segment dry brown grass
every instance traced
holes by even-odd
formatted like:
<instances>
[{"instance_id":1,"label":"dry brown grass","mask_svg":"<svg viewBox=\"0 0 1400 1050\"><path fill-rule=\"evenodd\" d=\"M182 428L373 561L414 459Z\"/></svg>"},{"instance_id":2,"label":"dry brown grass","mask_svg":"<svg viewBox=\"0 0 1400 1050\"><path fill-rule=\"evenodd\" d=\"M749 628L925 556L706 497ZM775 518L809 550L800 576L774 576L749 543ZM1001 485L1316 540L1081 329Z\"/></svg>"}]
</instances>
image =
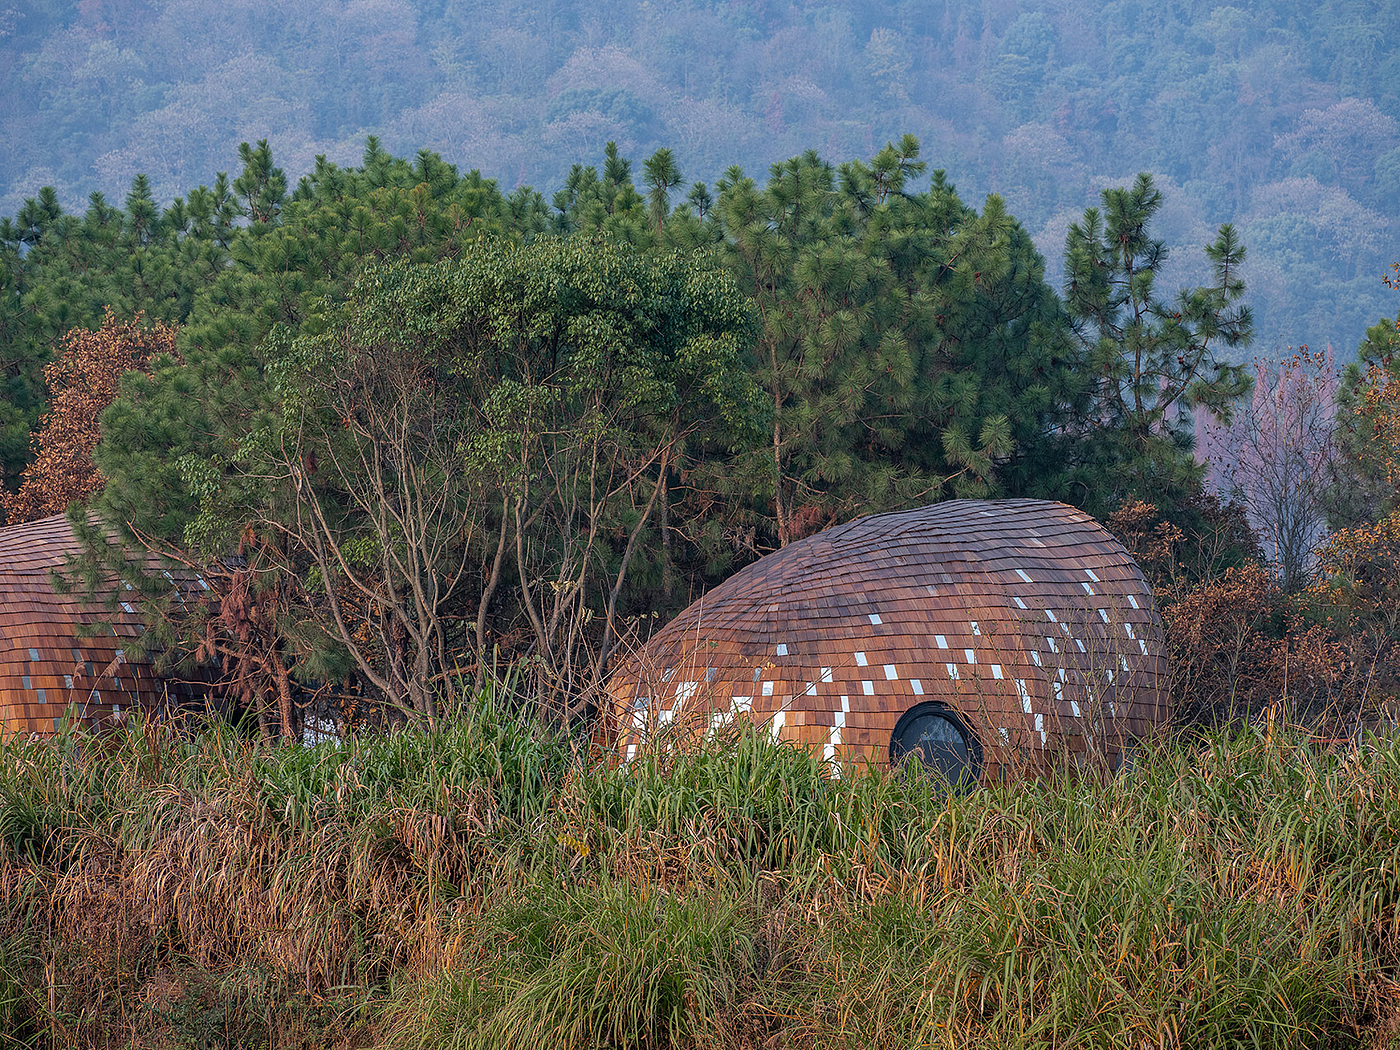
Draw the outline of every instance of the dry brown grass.
<instances>
[{"instance_id":1,"label":"dry brown grass","mask_svg":"<svg viewBox=\"0 0 1400 1050\"><path fill-rule=\"evenodd\" d=\"M1185 749L1160 746L1120 777L1056 776L951 796L921 777L829 776L810 756L755 733L640 759L627 768L576 766L570 748L485 710L442 734L378 738L335 749L264 751L224 735L196 740L139 731L101 752L76 739L4 748L0 782L0 1017L14 1042L48 1046L619 1046L650 1047L1033 1046L1178 1047L1234 1044L1394 1046L1400 943L1400 752L1395 745L1332 754L1312 752L1287 733L1265 731Z\"/></svg>"}]
</instances>

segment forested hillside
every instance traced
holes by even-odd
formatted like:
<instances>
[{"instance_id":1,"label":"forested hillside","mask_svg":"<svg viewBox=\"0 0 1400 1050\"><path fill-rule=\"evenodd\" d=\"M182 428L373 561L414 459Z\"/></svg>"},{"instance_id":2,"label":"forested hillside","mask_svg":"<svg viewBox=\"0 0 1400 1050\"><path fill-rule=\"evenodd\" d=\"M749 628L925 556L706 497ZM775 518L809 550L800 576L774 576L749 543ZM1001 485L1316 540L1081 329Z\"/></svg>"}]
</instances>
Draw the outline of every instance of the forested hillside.
<instances>
[{"instance_id":1,"label":"forested hillside","mask_svg":"<svg viewBox=\"0 0 1400 1050\"><path fill-rule=\"evenodd\" d=\"M552 195L575 162L593 163L611 139L632 157L670 147L686 179L713 182L732 164L761 175L770 164L813 147L834 161L870 156L886 141L911 132L971 203L997 191L1030 231L1057 281L1066 227L1103 188L1152 170L1166 196L1158 233L1194 250L1177 255L1171 281L1199 283L1205 270L1188 268L1220 222L1235 221L1250 252L1248 276L1260 347L1332 343L1346 356L1387 305L1375 276L1394 253L1400 181L1400 5L1394 0L1329 0L1319 4L1016 0L819 3L689 0L674 3L427 0L80 0L28 0L0 9L0 214L14 214L46 184L67 208L80 207L94 188L117 200L141 171L161 204L238 166L237 145L266 137L294 182L322 154L343 164L358 160L370 132L404 156L426 147L509 188L527 184Z\"/></svg>"}]
</instances>

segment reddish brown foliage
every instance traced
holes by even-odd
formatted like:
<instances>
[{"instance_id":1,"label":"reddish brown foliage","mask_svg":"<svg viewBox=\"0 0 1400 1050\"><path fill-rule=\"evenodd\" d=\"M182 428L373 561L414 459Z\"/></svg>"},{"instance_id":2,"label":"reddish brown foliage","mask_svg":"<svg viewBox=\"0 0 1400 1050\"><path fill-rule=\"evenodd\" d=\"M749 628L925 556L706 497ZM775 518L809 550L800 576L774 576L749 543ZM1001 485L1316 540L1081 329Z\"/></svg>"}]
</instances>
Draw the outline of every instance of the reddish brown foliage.
<instances>
[{"instance_id":1,"label":"reddish brown foliage","mask_svg":"<svg viewBox=\"0 0 1400 1050\"><path fill-rule=\"evenodd\" d=\"M1328 610L1328 619L1349 638L1349 654L1359 673L1364 673L1367 693L1381 702L1400 693L1400 498L1392 496L1378 521L1336 531L1318 551L1321 571L1312 595ZM1395 491L1400 490L1400 379L1392 370L1371 364L1353 411L1369 425L1370 440L1358 456L1366 468Z\"/></svg>"},{"instance_id":2,"label":"reddish brown foliage","mask_svg":"<svg viewBox=\"0 0 1400 1050\"><path fill-rule=\"evenodd\" d=\"M1109 525L1139 561L1151 582L1162 613L1173 666L1173 702L1177 724L1216 724L1244 719L1272 711L1327 732L1348 731L1360 710L1376 700L1377 654L1373 637L1331 614L1316 593L1288 596L1260 562L1230 505L1207 504L1193 527L1185 529L1163 518L1153 505L1131 500L1110 518ZM1220 555L1229 549L1247 554L1242 562L1221 567Z\"/></svg>"},{"instance_id":3,"label":"reddish brown foliage","mask_svg":"<svg viewBox=\"0 0 1400 1050\"><path fill-rule=\"evenodd\" d=\"M1168 588L1179 590L1193 583L1215 578L1229 565L1261 557L1258 542L1249 525L1245 507L1235 502L1225 502L1211 493L1202 493L1180 503L1174 516L1166 516L1155 506L1137 499L1128 499L1107 521L1107 526L1132 554L1144 571L1155 592Z\"/></svg>"},{"instance_id":4,"label":"reddish brown foliage","mask_svg":"<svg viewBox=\"0 0 1400 1050\"><path fill-rule=\"evenodd\" d=\"M31 439L36 459L24 472L18 493L0 495L7 521L15 524L63 512L71 501L85 499L105 482L91 460L98 439L100 414L115 400L121 375L130 370L145 370L153 356L175 352L175 329L159 324L144 324L142 314L128 322L118 322L109 310L97 331L75 330L66 337L60 357L45 368L45 379L51 395L51 407Z\"/></svg>"},{"instance_id":5,"label":"reddish brown foliage","mask_svg":"<svg viewBox=\"0 0 1400 1050\"><path fill-rule=\"evenodd\" d=\"M1278 642L1267 630L1276 597L1269 574L1255 563L1227 569L1219 579L1206 581L1176 593L1159 594L1174 668L1173 679L1179 717L1194 721L1210 715L1223 715L1230 720L1271 704L1280 684L1274 657Z\"/></svg>"},{"instance_id":6,"label":"reddish brown foliage","mask_svg":"<svg viewBox=\"0 0 1400 1050\"><path fill-rule=\"evenodd\" d=\"M1171 577L1177 549L1184 537L1180 528L1162 518L1154 505L1131 497L1108 520L1108 526L1134 557L1157 589L1157 580L1164 580Z\"/></svg>"}]
</instances>

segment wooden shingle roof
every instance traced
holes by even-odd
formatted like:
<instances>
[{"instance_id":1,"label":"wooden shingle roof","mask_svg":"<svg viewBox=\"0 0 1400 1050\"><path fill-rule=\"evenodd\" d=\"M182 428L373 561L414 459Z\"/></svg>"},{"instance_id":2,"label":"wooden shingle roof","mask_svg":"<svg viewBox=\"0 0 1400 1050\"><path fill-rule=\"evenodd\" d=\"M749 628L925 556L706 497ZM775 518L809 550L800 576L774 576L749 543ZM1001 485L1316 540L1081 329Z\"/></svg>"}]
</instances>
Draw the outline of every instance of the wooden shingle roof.
<instances>
[{"instance_id":1,"label":"wooden shingle roof","mask_svg":"<svg viewBox=\"0 0 1400 1050\"><path fill-rule=\"evenodd\" d=\"M164 692L145 661L128 655L129 644L143 629L134 605L122 602L114 612L82 601L76 590L60 594L50 573L63 567L66 557L82 552L68 520L60 515L0 529L0 733L52 734L58 720L70 712L92 726L136 705L155 706ZM101 632L91 637L82 637L81 625Z\"/></svg>"},{"instance_id":2,"label":"wooden shingle roof","mask_svg":"<svg viewBox=\"0 0 1400 1050\"><path fill-rule=\"evenodd\" d=\"M960 712L989 756L989 762L1050 750L1099 754L1114 764L1126 746L1166 719L1169 681L1161 621L1143 574L1123 546L1088 515L1063 504L1036 500L958 501L858 519L789 545L746 568L687 608L616 672L611 685L620 743L627 749L655 726L684 720L700 728L741 714L772 726L776 735L810 745L837 761L885 761L896 720L913 705L937 699Z\"/></svg>"}]
</instances>

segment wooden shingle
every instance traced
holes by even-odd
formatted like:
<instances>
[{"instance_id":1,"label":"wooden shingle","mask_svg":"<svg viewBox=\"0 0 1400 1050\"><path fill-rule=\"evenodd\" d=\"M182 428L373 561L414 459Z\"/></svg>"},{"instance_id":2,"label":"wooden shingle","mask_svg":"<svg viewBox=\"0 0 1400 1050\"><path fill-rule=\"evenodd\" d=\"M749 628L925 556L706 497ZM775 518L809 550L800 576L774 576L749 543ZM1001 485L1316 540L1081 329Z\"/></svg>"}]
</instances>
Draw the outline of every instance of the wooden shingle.
<instances>
[{"instance_id":1,"label":"wooden shingle","mask_svg":"<svg viewBox=\"0 0 1400 1050\"><path fill-rule=\"evenodd\" d=\"M718 720L743 716L772 727L778 737L810 744L834 762L888 761L891 731L902 714L916 704L935 700L956 709L981 744L989 777L1001 767L1037 764L1051 751L1118 764L1131 744L1167 720L1169 679L1162 623L1150 590L1138 567L1122 545L1090 516L1064 504L1037 500L957 501L873 516L829 529L762 558L695 602L617 669L611 681L613 734L624 755L657 726L681 722L703 731Z\"/></svg>"},{"instance_id":2,"label":"wooden shingle","mask_svg":"<svg viewBox=\"0 0 1400 1050\"><path fill-rule=\"evenodd\" d=\"M52 735L60 719L69 716L95 728L134 708L155 709L166 697L167 687L132 650L131 643L144 629L134 605L108 610L83 602L75 591L60 593L55 587L51 573L62 568L67 557L81 554L81 546L65 517L60 515L0 529L0 734Z\"/></svg>"}]
</instances>

